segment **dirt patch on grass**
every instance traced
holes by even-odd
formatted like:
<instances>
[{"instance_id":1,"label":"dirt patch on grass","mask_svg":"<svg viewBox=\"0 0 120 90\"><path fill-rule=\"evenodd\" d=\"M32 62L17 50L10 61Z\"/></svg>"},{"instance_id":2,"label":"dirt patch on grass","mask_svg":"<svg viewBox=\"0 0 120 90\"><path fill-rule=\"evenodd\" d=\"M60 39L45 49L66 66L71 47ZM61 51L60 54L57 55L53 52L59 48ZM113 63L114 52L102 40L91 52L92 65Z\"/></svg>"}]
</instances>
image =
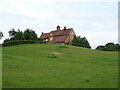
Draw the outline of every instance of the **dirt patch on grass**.
<instances>
[{"instance_id":1,"label":"dirt patch on grass","mask_svg":"<svg viewBox=\"0 0 120 90\"><path fill-rule=\"evenodd\" d=\"M58 55L62 54L59 52L53 52L53 54Z\"/></svg>"}]
</instances>

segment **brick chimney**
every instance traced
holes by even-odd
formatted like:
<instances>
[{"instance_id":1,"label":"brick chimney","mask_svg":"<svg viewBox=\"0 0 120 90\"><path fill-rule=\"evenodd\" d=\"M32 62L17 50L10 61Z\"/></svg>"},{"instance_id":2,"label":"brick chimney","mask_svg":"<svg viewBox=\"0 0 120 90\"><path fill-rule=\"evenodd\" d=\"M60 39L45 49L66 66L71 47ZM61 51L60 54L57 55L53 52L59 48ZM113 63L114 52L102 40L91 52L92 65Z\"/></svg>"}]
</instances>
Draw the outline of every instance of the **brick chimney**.
<instances>
[{"instance_id":1,"label":"brick chimney","mask_svg":"<svg viewBox=\"0 0 120 90\"><path fill-rule=\"evenodd\" d=\"M58 30L60 30L60 26L58 24L57 29Z\"/></svg>"},{"instance_id":2,"label":"brick chimney","mask_svg":"<svg viewBox=\"0 0 120 90\"><path fill-rule=\"evenodd\" d=\"M66 27L65 25L63 31L64 29L64 36L66 33Z\"/></svg>"},{"instance_id":3,"label":"brick chimney","mask_svg":"<svg viewBox=\"0 0 120 90\"><path fill-rule=\"evenodd\" d=\"M66 30L66 26L64 26L64 30Z\"/></svg>"},{"instance_id":4,"label":"brick chimney","mask_svg":"<svg viewBox=\"0 0 120 90\"><path fill-rule=\"evenodd\" d=\"M43 33L44 32L40 33L43 34Z\"/></svg>"}]
</instances>

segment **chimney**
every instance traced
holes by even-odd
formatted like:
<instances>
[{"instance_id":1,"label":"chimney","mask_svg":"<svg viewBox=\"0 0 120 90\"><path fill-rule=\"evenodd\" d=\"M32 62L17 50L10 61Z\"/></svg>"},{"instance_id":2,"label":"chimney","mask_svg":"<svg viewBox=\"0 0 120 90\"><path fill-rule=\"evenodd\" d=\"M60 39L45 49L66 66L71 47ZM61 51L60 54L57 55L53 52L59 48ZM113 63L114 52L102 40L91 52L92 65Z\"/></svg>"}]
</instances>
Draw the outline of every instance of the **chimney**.
<instances>
[{"instance_id":1,"label":"chimney","mask_svg":"<svg viewBox=\"0 0 120 90\"><path fill-rule=\"evenodd\" d=\"M40 33L43 34L43 33L44 32Z\"/></svg>"},{"instance_id":2,"label":"chimney","mask_svg":"<svg viewBox=\"0 0 120 90\"><path fill-rule=\"evenodd\" d=\"M64 30L66 30L66 26L64 26Z\"/></svg>"},{"instance_id":3,"label":"chimney","mask_svg":"<svg viewBox=\"0 0 120 90\"><path fill-rule=\"evenodd\" d=\"M58 24L57 29L58 30L60 30L60 26Z\"/></svg>"}]
</instances>

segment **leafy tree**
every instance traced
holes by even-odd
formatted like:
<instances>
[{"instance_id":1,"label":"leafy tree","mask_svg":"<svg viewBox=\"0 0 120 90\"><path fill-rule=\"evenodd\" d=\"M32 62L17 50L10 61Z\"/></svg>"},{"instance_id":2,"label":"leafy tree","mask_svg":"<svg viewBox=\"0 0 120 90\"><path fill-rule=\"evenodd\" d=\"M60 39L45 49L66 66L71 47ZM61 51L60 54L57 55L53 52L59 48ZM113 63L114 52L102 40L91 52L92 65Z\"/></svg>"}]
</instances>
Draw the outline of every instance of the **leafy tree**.
<instances>
[{"instance_id":1,"label":"leafy tree","mask_svg":"<svg viewBox=\"0 0 120 90\"><path fill-rule=\"evenodd\" d=\"M16 31L13 29L12 29L8 32L10 37L11 37L10 40L37 40L37 33L36 35L35 31L28 29L27 29L23 32L18 29L18 31Z\"/></svg>"},{"instance_id":2,"label":"leafy tree","mask_svg":"<svg viewBox=\"0 0 120 90\"><path fill-rule=\"evenodd\" d=\"M13 29L11 29L8 33L10 34L8 35L12 38L9 40L23 40L24 38L23 32L18 29L18 31L16 31Z\"/></svg>"},{"instance_id":3,"label":"leafy tree","mask_svg":"<svg viewBox=\"0 0 120 90\"><path fill-rule=\"evenodd\" d=\"M15 37L16 31L13 29L15 28L12 29L8 32L10 37L12 38Z\"/></svg>"},{"instance_id":4,"label":"leafy tree","mask_svg":"<svg viewBox=\"0 0 120 90\"><path fill-rule=\"evenodd\" d=\"M105 46L101 45L99 46L95 49L100 50L104 51L105 50Z\"/></svg>"},{"instance_id":5,"label":"leafy tree","mask_svg":"<svg viewBox=\"0 0 120 90\"><path fill-rule=\"evenodd\" d=\"M18 29L18 33L17 31L15 35L15 40L24 40L24 33Z\"/></svg>"},{"instance_id":6,"label":"leafy tree","mask_svg":"<svg viewBox=\"0 0 120 90\"><path fill-rule=\"evenodd\" d=\"M37 33L36 35L35 31L28 29L27 28L24 32L24 39L27 40L36 40L37 38Z\"/></svg>"},{"instance_id":7,"label":"leafy tree","mask_svg":"<svg viewBox=\"0 0 120 90\"><path fill-rule=\"evenodd\" d=\"M108 43L104 46L101 45L96 48L97 50L108 51L120 51L120 45L119 44L115 44L111 42L112 43Z\"/></svg>"},{"instance_id":8,"label":"leafy tree","mask_svg":"<svg viewBox=\"0 0 120 90\"><path fill-rule=\"evenodd\" d=\"M0 30L0 39L4 36L2 32Z\"/></svg>"},{"instance_id":9,"label":"leafy tree","mask_svg":"<svg viewBox=\"0 0 120 90\"><path fill-rule=\"evenodd\" d=\"M107 43L105 46L105 50L108 51L115 51L116 49L114 48L116 48L114 43Z\"/></svg>"},{"instance_id":10,"label":"leafy tree","mask_svg":"<svg viewBox=\"0 0 120 90\"><path fill-rule=\"evenodd\" d=\"M72 41L72 45L77 46L89 48L91 48L91 47L87 39L84 37L77 36L76 38L76 35Z\"/></svg>"},{"instance_id":11,"label":"leafy tree","mask_svg":"<svg viewBox=\"0 0 120 90\"><path fill-rule=\"evenodd\" d=\"M119 44L115 44L115 47L116 51L120 51L120 45Z\"/></svg>"}]
</instances>

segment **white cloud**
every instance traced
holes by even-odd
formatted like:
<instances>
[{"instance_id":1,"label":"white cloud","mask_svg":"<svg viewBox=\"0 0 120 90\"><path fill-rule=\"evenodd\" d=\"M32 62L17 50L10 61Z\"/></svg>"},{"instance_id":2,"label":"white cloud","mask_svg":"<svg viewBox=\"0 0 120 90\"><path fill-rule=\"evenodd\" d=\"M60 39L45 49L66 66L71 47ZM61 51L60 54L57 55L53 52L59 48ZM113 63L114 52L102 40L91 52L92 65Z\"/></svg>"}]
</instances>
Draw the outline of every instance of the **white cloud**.
<instances>
[{"instance_id":1,"label":"white cloud","mask_svg":"<svg viewBox=\"0 0 120 90\"><path fill-rule=\"evenodd\" d=\"M23 30L27 28L31 28L36 31L39 37L42 31L47 32L56 28L56 25L60 25L63 27L65 26L74 28L75 31L77 35L85 36L90 42L93 47L97 45L102 44L106 42L112 41L117 42L117 36L116 36L118 28L117 21L118 17L117 10L117 4L118 0L68 0L70 1L66 0L1 0L0 3L0 14L2 22L0 22L1 30L3 30L6 39L8 36L8 30L9 30L14 27L14 28Z\"/></svg>"}]
</instances>

